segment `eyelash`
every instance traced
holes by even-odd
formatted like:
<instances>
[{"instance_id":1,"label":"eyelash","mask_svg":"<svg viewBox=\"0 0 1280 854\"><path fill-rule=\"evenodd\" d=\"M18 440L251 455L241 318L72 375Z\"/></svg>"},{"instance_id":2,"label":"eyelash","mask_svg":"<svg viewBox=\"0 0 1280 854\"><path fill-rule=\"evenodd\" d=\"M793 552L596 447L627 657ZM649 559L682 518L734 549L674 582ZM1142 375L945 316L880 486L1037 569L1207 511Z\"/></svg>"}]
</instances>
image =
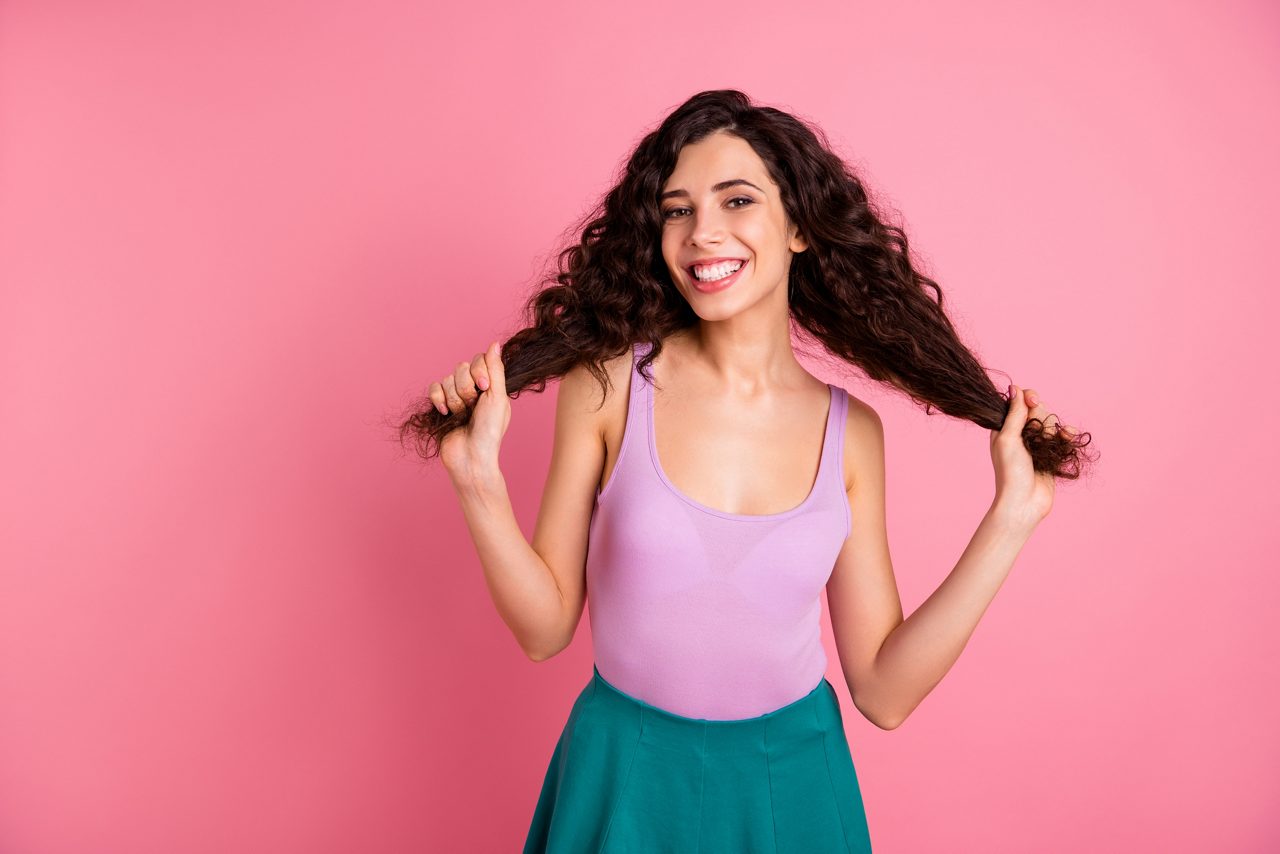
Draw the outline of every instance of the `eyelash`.
<instances>
[{"instance_id":1,"label":"eyelash","mask_svg":"<svg viewBox=\"0 0 1280 854\"><path fill-rule=\"evenodd\" d=\"M741 196L730 199L728 203L731 204L732 202L741 200L746 202L748 204L732 208L735 209L740 209L755 203L753 199ZM687 208L679 207L675 208L670 208L663 212L663 219L671 219L670 214L682 210L687 210Z\"/></svg>"}]
</instances>

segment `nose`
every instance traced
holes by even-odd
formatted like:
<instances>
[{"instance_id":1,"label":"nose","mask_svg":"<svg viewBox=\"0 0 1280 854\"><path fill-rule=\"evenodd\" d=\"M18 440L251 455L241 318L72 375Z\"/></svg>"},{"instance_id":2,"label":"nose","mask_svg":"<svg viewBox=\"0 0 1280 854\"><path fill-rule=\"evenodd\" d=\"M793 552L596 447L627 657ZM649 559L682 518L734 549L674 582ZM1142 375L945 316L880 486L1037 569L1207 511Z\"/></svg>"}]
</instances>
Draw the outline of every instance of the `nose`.
<instances>
[{"instance_id":1,"label":"nose","mask_svg":"<svg viewBox=\"0 0 1280 854\"><path fill-rule=\"evenodd\" d=\"M714 208L709 208L700 213L693 213L690 217L693 221L690 234L690 240L693 245L715 245L722 242L725 228L723 218Z\"/></svg>"}]
</instances>

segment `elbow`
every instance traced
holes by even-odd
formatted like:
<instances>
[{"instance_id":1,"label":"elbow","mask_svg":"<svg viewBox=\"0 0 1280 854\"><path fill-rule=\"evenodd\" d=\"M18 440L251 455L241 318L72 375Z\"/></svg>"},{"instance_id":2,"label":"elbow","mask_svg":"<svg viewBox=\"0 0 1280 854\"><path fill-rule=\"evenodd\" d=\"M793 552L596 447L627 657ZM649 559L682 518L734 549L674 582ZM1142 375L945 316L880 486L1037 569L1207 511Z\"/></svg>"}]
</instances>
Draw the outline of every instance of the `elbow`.
<instances>
[{"instance_id":1,"label":"elbow","mask_svg":"<svg viewBox=\"0 0 1280 854\"><path fill-rule=\"evenodd\" d=\"M876 718L869 718L874 725L885 731L891 731L897 728L905 720L905 716L880 716Z\"/></svg>"},{"instance_id":2,"label":"elbow","mask_svg":"<svg viewBox=\"0 0 1280 854\"><path fill-rule=\"evenodd\" d=\"M527 657L534 662L542 662L554 657L564 650L567 644L547 644L522 646Z\"/></svg>"},{"instance_id":3,"label":"elbow","mask_svg":"<svg viewBox=\"0 0 1280 854\"><path fill-rule=\"evenodd\" d=\"M522 640L521 646L528 658L535 662L542 662L554 657L563 651L572 643L577 625L577 619L567 626L565 620L560 619L549 630L537 632L535 636L531 636Z\"/></svg>"},{"instance_id":4,"label":"elbow","mask_svg":"<svg viewBox=\"0 0 1280 854\"><path fill-rule=\"evenodd\" d=\"M854 705L865 718L879 729L886 731L894 730L906 719L907 715L875 708L865 705L861 705L855 700Z\"/></svg>"}]
</instances>

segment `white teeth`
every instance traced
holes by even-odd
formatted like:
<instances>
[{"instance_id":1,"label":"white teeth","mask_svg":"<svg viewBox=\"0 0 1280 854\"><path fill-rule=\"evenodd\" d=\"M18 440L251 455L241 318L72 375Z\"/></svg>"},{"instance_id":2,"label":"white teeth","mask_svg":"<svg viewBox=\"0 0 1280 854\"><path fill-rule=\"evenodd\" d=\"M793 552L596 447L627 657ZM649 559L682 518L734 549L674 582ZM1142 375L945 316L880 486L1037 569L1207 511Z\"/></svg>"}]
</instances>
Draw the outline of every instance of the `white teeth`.
<instances>
[{"instance_id":1,"label":"white teeth","mask_svg":"<svg viewBox=\"0 0 1280 854\"><path fill-rule=\"evenodd\" d=\"M695 276L701 281L714 281L725 277L736 271L746 262L736 261L734 262L725 262L707 267L698 267L694 269Z\"/></svg>"}]
</instances>

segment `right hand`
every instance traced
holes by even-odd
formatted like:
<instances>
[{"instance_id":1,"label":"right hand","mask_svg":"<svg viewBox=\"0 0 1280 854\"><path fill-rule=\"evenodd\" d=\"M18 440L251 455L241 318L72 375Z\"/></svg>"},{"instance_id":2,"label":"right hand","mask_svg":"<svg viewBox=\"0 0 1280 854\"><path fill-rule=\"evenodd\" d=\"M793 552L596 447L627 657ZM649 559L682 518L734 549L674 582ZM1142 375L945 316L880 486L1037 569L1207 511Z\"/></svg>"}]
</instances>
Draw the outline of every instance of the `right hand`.
<instances>
[{"instance_id":1,"label":"right hand","mask_svg":"<svg viewBox=\"0 0 1280 854\"><path fill-rule=\"evenodd\" d=\"M469 362L459 362L453 373L430 386L427 397L441 414L474 408L468 423L452 430L443 437L440 446L440 459L455 483L461 478L498 470L498 449L511 419L510 400L506 392L504 367L501 360L499 343L496 339L485 352L479 353Z\"/></svg>"}]
</instances>

